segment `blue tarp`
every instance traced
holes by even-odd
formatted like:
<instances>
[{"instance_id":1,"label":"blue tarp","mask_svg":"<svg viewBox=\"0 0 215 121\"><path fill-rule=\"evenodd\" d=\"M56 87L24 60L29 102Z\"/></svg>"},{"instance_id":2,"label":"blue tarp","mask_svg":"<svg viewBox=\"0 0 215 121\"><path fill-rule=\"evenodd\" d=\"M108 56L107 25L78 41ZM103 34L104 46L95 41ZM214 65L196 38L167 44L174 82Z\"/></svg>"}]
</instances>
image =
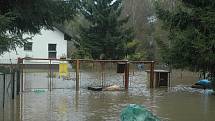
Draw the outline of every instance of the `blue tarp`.
<instances>
[{"instance_id":1,"label":"blue tarp","mask_svg":"<svg viewBox=\"0 0 215 121\"><path fill-rule=\"evenodd\" d=\"M202 79L204 80L200 80L196 83L200 85L206 86L211 84L211 81L210 81L206 79Z\"/></svg>"},{"instance_id":2,"label":"blue tarp","mask_svg":"<svg viewBox=\"0 0 215 121\"><path fill-rule=\"evenodd\" d=\"M211 81L210 81L206 79L202 79L204 80L200 80L195 84L203 86L206 88L211 88L212 86L212 85Z\"/></svg>"}]
</instances>

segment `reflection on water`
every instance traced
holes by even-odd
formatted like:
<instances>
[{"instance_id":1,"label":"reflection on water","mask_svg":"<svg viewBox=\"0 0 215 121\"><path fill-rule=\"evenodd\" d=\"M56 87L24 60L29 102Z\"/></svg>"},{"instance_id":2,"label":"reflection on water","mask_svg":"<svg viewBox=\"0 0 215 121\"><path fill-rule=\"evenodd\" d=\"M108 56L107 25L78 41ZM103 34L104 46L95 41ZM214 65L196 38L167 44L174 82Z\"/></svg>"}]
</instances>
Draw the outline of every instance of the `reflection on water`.
<instances>
[{"instance_id":1,"label":"reflection on water","mask_svg":"<svg viewBox=\"0 0 215 121\"><path fill-rule=\"evenodd\" d=\"M80 91L76 93L75 88L71 89L55 89L51 92L48 91L44 92L27 92L23 93L18 97L16 103L19 105L13 110L17 110L16 118L14 118L14 121L115 121L119 121L120 113L123 108L129 104L135 103L136 104L145 105L150 110L157 115L163 120L172 121L214 121L215 107L215 96L207 96L211 92L207 90L192 89L188 86L184 85L178 85L168 89L167 88L153 89L148 89L147 86L148 83L145 75L141 72L136 74L139 76L130 76L130 87L128 91L111 91L95 92L86 90L84 86L82 86ZM6 121L13 121L12 119ZM84 82L81 83L84 85ZM67 84L68 82L64 83Z\"/></svg>"}]
</instances>

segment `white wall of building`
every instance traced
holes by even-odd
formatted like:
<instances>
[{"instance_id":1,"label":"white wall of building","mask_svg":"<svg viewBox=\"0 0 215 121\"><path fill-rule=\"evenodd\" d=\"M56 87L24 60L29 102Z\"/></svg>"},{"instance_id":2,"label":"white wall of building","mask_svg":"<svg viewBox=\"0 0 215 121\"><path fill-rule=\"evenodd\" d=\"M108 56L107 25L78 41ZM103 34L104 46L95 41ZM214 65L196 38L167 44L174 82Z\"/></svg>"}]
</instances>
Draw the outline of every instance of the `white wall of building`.
<instances>
[{"instance_id":1,"label":"white wall of building","mask_svg":"<svg viewBox=\"0 0 215 121\"><path fill-rule=\"evenodd\" d=\"M25 51L24 48L17 48L16 51L7 52L1 55L0 56L0 63L11 63L9 60L11 59L12 63L17 63L16 62L16 59L20 57L21 58L27 57L38 58L43 58L47 59L48 57L48 44L56 44L57 55L56 55L58 60L61 56L66 56L67 58L67 40L64 40L64 33L56 29L53 30L55 31L50 30L46 30L42 29L40 34L38 34L34 35L32 39L27 41L32 42L33 42L32 49L32 51ZM27 35L26 36L27 38Z\"/></svg>"}]
</instances>

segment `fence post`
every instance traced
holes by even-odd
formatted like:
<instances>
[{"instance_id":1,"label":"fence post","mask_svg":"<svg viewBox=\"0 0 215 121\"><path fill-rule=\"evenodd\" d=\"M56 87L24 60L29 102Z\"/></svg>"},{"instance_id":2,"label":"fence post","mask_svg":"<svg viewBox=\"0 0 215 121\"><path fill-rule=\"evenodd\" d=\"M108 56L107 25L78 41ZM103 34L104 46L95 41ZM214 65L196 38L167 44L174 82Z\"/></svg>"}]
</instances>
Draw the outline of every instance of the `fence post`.
<instances>
[{"instance_id":1,"label":"fence post","mask_svg":"<svg viewBox=\"0 0 215 121\"><path fill-rule=\"evenodd\" d=\"M3 76L3 108L4 110L5 102L5 83L6 77L4 73Z\"/></svg>"},{"instance_id":2,"label":"fence post","mask_svg":"<svg viewBox=\"0 0 215 121\"><path fill-rule=\"evenodd\" d=\"M154 66L155 62L153 61L151 62L150 75L150 88L154 88Z\"/></svg>"},{"instance_id":3,"label":"fence post","mask_svg":"<svg viewBox=\"0 0 215 121\"><path fill-rule=\"evenodd\" d=\"M24 76L24 72L23 68L24 68L23 62L23 58L18 58L19 69L21 73L21 80L19 77L19 92L23 92L24 90L24 86L23 82L25 82L23 80ZM18 88L17 87L17 89L18 89Z\"/></svg>"},{"instance_id":4,"label":"fence post","mask_svg":"<svg viewBox=\"0 0 215 121\"><path fill-rule=\"evenodd\" d=\"M125 69L124 73L125 71L125 89L128 90L129 86L129 62L126 62Z\"/></svg>"},{"instance_id":5,"label":"fence post","mask_svg":"<svg viewBox=\"0 0 215 121\"><path fill-rule=\"evenodd\" d=\"M104 74L105 66L105 62L102 62L100 63L101 67L101 72L102 76L101 74L101 79L102 89L104 86L104 82L105 78Z\"/></svg>"},{"instance_id":6,"label":"fence post","mask_svg":"<svg viewBox=\"0 0 215 121\"><path fill-rule=\"evenodd\" d=\"M51 85L52 80L51 82L52 78L51 65L51 58L49 61L49 80L48 87L50 92L52 89L52 85L51 87L52 83Z\"/></svg>"},{"instance_id":7,"label":"fence post","mask_svg":"<svg viewBox=\"0 0 215 121\"><path fill-rule=\"evenodd\" d=\"M18 66L17 71L17 82L16 89L17 87L16 94L18 95L20 92L20 73L21 75L20 71L21 67L20 65L20 61L21 61L19 57L17 60L17 68Z\"/></svg>"},{"instance_id":8,"label":"fence post","mask_svg":"<svg viewBox=\"0 0 215 121\"><path fill-rule=\"evenodd\" d=\"M17 70L17 78L16 83L17 81L17 86L16 89L17 87L16 92L17 96L20 92L20 70ZM19 67L19 66L18 65L18 67Z\"/></svg>"},{"instance_id":9,"label":"fence post","mask_svg":"<svg viewBox=\"0 0 215 121\"><path fill-rule=\"evenodd\" d=\"M79 80L80 67L80 62L78 58L76 61L76 91L79 91L79 84L80 78Z\"/></svg>"},{"instance_id":10,"label":"fence post","mask_svg":"<svg viewBox=\"0 0 215 121\"><path fill-rule=\"evenodd\" d=\"M12 99L14 99L15 95L15 71L13 70L12 74L11 72L12 76Z\"/></svg>"}]
</instances>

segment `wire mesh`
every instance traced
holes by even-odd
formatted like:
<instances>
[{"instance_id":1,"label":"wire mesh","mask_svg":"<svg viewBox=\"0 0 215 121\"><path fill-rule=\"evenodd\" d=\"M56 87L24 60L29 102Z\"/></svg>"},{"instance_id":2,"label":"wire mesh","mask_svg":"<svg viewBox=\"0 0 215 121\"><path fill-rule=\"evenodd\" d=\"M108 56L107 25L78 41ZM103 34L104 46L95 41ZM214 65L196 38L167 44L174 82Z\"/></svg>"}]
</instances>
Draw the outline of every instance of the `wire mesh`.
<instances>
[{"instance_id":1,"label":"wire mesh","mask_svg":"<svg viewBox=\"0 0 215 121\"><path fill-rule=\"evenodd\" d=\"M6 73L0 73L0 120L5 121L10 121L14 120L14 117L16 112L12 104L14 103L13 96L14 98L17 90L16 88L17 80L16 76L17 76L15 72L13 71L14 72Z\"/></svg>"},{"instance_id":2,"label":"wire mesh","mask_svg":"<svg viewBox=\"0 0 215 121\"><path fill-rule=\"evenodd\" d=\"M56 69L52 69L51 75L53 76L51 78L52 84L51 83L52 89L75 89L75 70L73 69L74 65L73 67L73 62L69 61L58 61L58 68ZM62 75L61 77L59 66L60 66L59 64L66 64L67 65L67 69L65 69L69 72L65 75Z\"/></svg>"},{"instance_id":3,"label":"wire mesh","mask_svg":"<svg viewBox=\"0 0 215 121\"><path fill-rule=\"evenodd\" d=\"M117 73L117 63L109 62L81 62L80 67L81 72L80 73L80 84L82 88L85 88L90 86L97 87L107 87L113 85L117 85L121 87L124 87L124 73Z\"/></svg>"},{"instance_id":4,"label":"wire mesh","mask_svg":"<svg viewBox=\"0 0 215 121\"><path fill-rule=\"evenodd\" d=\"M131 88L137 88L141 87L142 88L149 87L149 79L150 74L145 71L150 70L150 64L138 63L130 63L129 79L130 83L129 84Z\"/></svg>"},{"instance_id":5,"label":"wire mesh","mask_svg":"<svg viewBox=\"0 0 215 121\"><path fill-rule=\"evenodd\" d=\"M74 65L69 61L51 60L49 61L43 62L43 64L23 64L23 76L24 90L27 91L33 91L36 89L70 89L75 88L74 82L75 80L75 73L72 65ZM62 63L66 64L68 73L66 76L60 76L60 64L62 64ZM33 61L30 62L33 63ZM37 61L38 63L38 60Z\"/></svg>"},{"instance_id":6,"label":"wire mesh","mask_svg":"<svg viewBox=\"0 0 215 121\"><path fill-rule=\"evenodd\" d=\"M25 91L31 91L35 89L75 89L77 84L76 82L78 81L80 85L80 88L97 87L103 87L103 88L111 86L116 85L121 88L125 88L125 82L126 78L125 69L120 74L118 68L120 64L125 64L129 61L124 61L110 60L106 61L100 60L80 60L79 66L79 71L76 70L77 65L77 60L59 60L57 59L53 60L49 59L41 60L43 63L38 64L33 64L33 60L28 59L27 62L32 64L22 64L22 77ZM143 82L148 80L149 76L147 76L146 70L150 70L151 65L150 63L144 64L142 62L138 63L133 63L133 62L128 65L130 66L129 73L129 88L134 83L147 84ZM61 75L60 69L62 64L66 64L66 75ZM79 78L78 80L76 74L79 74ZM37 63L40 61L38 58L36 61ZM25 61L22 62L25 63ZM146 86L148 85L143 85Z\"/></svg>"}]
</instances>

